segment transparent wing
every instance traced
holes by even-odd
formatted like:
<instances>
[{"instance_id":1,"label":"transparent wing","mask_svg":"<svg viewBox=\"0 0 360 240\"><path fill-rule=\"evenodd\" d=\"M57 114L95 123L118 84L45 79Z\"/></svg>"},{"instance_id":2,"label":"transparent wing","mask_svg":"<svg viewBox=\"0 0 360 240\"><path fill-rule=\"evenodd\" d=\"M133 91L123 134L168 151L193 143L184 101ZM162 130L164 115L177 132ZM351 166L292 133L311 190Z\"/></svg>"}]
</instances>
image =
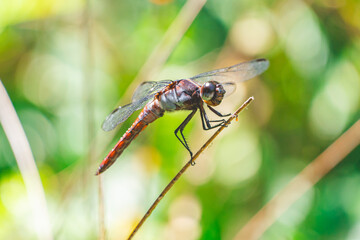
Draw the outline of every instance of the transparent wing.
<instances>
[{"instance_id":1,"label":"transparent wing","mask_svg":"<svg viewBox=\"0 0 360 240\"><path fill-rule=\"evenodd\" d=\"M131 116L133 112L143 108L150 100L154 98L155 94L168 85L173 81L169 80L157 81L159 82L153 81L143 82L135 91L132 97L132 103L116 108L112 113L108 115L102 125L102 129L105 131L109 131L113 129L118 125L123 122Z\"/></svg>"},{"instance_id":2,"label":"transparent wing","mask_svg":"<svg viewBox=\"0 0 360 240\"><path fill-rule=\"evenodd\" d=\"M216 81L221 83L228 82L239 82L248 80L264 72L269 66L269 61L265 59L258 59L238 64L228 67L203 73L195 76L190 79L200 84L203 84L208 81Z\"/></svg>"},{"instance_id":3,"label":"transparent wing","mask_svg":"<svg viewBox=\"0 0 360 240\"><path fill-rule=\"evenodd\" d=\"M138 86L134 93L132 97L132 102L135 102L149 95L156 93L168 85L173 81L169 80L163 80L161 81L150 81L144 82Z\"/></svg>"},{"instance_id":4,"label":"transparent wing","mask_svg":"<svg viewBox=\"0 0 360 240\"><path fill-rule=\"evenodd\" d=\"M107 117L104 121L102 125L102 129L105 131L109 131L113 129L118 125L123 122L131 116L133 112L142 108L154 97L155 93L154 94L148 95L145 97L139 100L123 106L121 106L117 108L110 114Z\"/></svg>"}]
</instances>

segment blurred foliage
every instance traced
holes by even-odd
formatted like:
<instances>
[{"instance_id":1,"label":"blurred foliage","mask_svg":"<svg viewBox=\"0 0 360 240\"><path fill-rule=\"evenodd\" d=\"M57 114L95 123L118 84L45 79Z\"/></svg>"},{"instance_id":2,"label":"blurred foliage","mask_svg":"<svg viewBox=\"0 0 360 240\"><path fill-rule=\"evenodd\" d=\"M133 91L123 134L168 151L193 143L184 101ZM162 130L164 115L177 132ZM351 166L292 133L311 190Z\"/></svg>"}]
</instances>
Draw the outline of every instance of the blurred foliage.
<instances>
[{"instance_id":1,"label":"blurred foliage","mask_svg":"<svg viewBox=\"0 0 360 240\"><path fill-rule=\"evenodd\" d=\"M155 80L184 78L205 71L264 56L271 61L269 70L257 78L238 86L238 91L217 108L223 113L232 112L247 97L253 95L256 101L214 143L176 185L139 232L138 239L232 239L240 228L277 192L359 118L360 88L360 2L356 0L292 0L244 1L226 0L209 0L175 49ZM135 90L128 88L146 59L160 41L186 1L163 0L141 1L16 1L0 0L0 76L11 98L23 125L35 157L47 196L55 239L96 239L98 234L97 180L93 175L99 163L133 121L136 114L119 127L115 136L101 131L101 122L121 98L120 104L125 104L130 100L122 98L126 92ZM118 239L126 236L163 188L177 172L188 157L188 153L175 138L173 132L186 116L185 112L166 115L149 126L104 175L106 226L109 239ZM360 239L360 147L352 153L293 206L264 234L263 239ZM26 193L14 157L2 128L0 129L0 239L35 239ZM196 151L211 134L202 130L199 115L184 129L191 148Z\"/></svg>"}]
</instances>

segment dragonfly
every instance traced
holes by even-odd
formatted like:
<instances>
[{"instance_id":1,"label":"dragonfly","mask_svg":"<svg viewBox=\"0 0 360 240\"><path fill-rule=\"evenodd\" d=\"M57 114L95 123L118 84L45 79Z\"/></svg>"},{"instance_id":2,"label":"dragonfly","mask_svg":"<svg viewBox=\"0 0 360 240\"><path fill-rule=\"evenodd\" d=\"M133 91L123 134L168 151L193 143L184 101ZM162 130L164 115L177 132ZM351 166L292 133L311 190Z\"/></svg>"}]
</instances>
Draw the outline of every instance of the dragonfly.
<instances>
[{"instance_id":1,"label":"dragonfly","mask_svg":"<svg viewBox=\"0 0 360 240\"><path fill-rule=\"evenodd\" d=\"M139 85L133 94L131 103L117 108L108 115L102 125L102 129L105 131L113 130L116 126L127 120L135 111L143 109L131 126L123 135L112 150L108 154L101 163L95 175L99 175L110 167L129 145L150 123L163 116L165 112L171 112L181 110L190 110L191 112L174 132L176 137L187 150L192 158L193 154L183 134L183 130L199 109L203 129L206 130L217 128L225 123L225 119L213 120L209 120L204 107L206 104L207 108L221 118L229 116L231 114L222 114L214 108L220 104L225 96L230 95L236 89L236 83L248 80L264 72L269 66L269 61L265 59L258 59L242 63L228 67L206 72L187 79L154 81L146 81Z\"/></svg>"}]
</instances>

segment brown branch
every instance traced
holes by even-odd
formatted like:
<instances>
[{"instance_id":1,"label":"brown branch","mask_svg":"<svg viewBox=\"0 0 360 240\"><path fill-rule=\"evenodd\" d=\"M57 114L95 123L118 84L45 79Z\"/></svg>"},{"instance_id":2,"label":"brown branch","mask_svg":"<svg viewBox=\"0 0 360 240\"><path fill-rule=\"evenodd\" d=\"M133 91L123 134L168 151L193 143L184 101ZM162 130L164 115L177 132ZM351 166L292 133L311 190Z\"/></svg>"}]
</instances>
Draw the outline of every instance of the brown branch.
<instances>
[{"instance_id":1,"label":"brown branch","mask_svg":"<svg viewBox=\"0 0 360 240\"><path fill-rule=\"evenodd\" d=\"M85 0L85 7L83 13L83 23L84 43L86 47L86 50L83 57L84 64L83 73L83 93L82 91L84 102L84 116L86 116L86 125L87 129L85 137L89 146L92 144L91 139L95 139L94 122L94 104L93 100L94 84L93 70L94 62L94 56L93 41L92 37L93 33L93 20L91 4L90 0ZM98 240L105 240L105 224L103 186L101 176L96 180L98 180L98 217L99 231ZM86 164L83 169L82 179L83 189L85 190L90 181L89 182L87 178L89 177L88 173L93 164ZM85 161L89 161L91 163L96 159L93 154L89 154ZM92 211L87 211L89 215Z\"/></svg>"},{"instance_id":2,"label":"brown branch","mask_svg":"<svg viewBox=\"0 0 360 240\"><path fill-rule=\"evenodd\" d=\"M191 164L192 162L196 160L199 156L225 128L234 120L243 109L247 107L254 98L250 97L234 112L224 124L223 126L219 127L219 128L208 140L198 151L193 157L191 160L189 160L177 174L165 188L154 202L146 213L135 228L130 235L129 234L128 240L132 239L136 233L151 214L161 200L167 193L182 175L188 168Z\"/></svg>"},{"instance_id":3,"label":"brown branch","mask_svg":"<svg viewBox=\"0 0 360 240\"><path fill-rule=\"evenodd\" d=\"M98 179L98 195L99 207L98 212L99 220L99 240L104 240L106 239L105 222L104 216L105 216L104 212L105 212L104 202L104 198L103 183L102 176L99 176Z\"/></svg>"},{"instance_id":4,"label":"brown branch","mask_svg":"<svg viewBox=\"0 0 360 240\"><path fill-rule=\"evenodd\" d=\"M306 192L312 187L349 154L354 149L360 144L360 119L353 126L342 135L321 154L302 171L269 202L255 215L249 221L237 234L234 239L245 239L250 240L255 239L259 239L263 234L287 209Z\"/></svg>"},{"instance_id":5,"label":"brown branch","mask_svg":"<svg viewBox=\"0 0 360 240\"><path fill-rule=\"evenodd\" d=\"M140 70L138 74L134 80L128 88L129 89L135 89L140 83L144 81L151 80L159 71L184 35L206 2L206 0L188 0L182 8L176 18L168 29L159 43L154 49ZM126 91L126 96L122 99L131 99L132 91Z\"/></svg>"}]
</instances>

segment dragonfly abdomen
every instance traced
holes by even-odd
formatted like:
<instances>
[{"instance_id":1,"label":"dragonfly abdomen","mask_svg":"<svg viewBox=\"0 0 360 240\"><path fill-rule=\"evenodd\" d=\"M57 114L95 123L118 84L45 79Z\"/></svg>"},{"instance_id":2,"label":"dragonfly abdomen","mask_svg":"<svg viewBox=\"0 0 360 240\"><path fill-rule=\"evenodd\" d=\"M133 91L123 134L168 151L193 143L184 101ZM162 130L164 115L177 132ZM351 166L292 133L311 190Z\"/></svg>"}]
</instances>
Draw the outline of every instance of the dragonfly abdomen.
<instances>
[{"instance_id":1,"label":"dragonfly abdomen","mask_svg":"<svg viewBox=\"0 0 360 240\"><path fill-rule=\"evenodd\" d=\"M98 175L103 172L111 166L122 153L139 134L143 130L147 127L147 125L163 115L164 111L153 101L146 105L132 125L123 135L115 146L109 153L101 163L96 173Z\"/></svg>"}]
</instances>

